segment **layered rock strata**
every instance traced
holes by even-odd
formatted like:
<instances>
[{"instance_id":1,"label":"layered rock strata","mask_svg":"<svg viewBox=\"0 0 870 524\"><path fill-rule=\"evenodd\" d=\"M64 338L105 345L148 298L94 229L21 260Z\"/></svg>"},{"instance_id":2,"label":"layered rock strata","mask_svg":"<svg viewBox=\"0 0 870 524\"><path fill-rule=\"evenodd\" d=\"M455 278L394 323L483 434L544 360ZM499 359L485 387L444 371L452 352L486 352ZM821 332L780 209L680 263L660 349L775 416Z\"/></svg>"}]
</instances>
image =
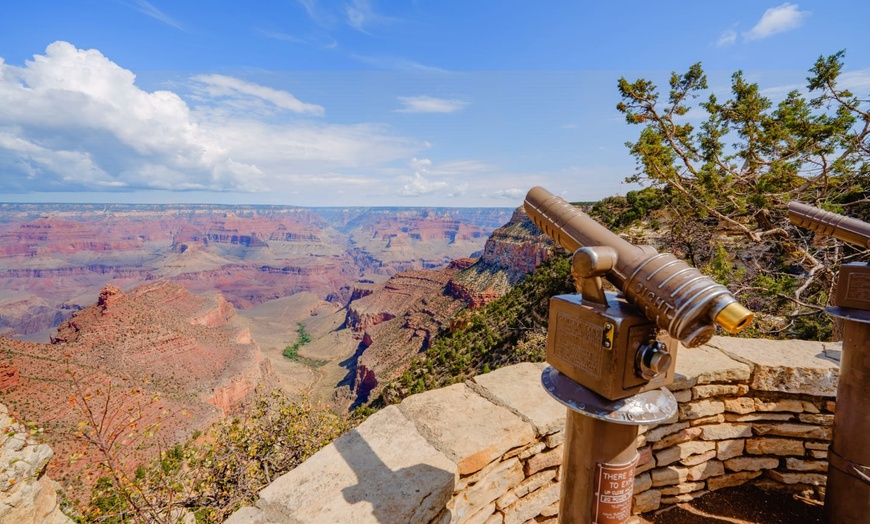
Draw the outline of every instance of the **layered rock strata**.
<instances>
[{"instance_id":1,"label":"layered rock strata","mask_svg":"<svg viewBox=\"0 0 870 524\"><path fill-rule=\"evenodd\" d=\"M480 307L501 297L545 260L551 253L553 246L552 240L538 229L530 220L521 206L515 210L509 222L494 231L486 243L482 254L477 262L455 276L451 281L448 288L450 293L462 299L472 307Z\"/></svg>"}]
</instances>

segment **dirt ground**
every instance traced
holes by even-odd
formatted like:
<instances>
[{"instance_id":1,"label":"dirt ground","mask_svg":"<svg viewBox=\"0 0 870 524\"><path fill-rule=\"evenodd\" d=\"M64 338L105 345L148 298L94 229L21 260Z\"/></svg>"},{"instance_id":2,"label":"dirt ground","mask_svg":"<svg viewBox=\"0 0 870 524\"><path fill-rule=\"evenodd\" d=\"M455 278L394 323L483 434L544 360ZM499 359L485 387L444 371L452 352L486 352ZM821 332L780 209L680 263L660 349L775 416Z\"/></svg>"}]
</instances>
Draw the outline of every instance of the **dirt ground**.
<instances>
[{"instance_id":1,"label":"dirt ground","mask_svg":"<svg viewBox=\"0 0 870 524\"><path fill-rule=\"evenodd\" d=\"M657 513L644 514L641 522L651 524L814 524L823 522L823 507L821 503L800 498L788 493L768 492L750 485L719 490L708 494L696 500L675 506Z\"/></svg>"}]
</instances>

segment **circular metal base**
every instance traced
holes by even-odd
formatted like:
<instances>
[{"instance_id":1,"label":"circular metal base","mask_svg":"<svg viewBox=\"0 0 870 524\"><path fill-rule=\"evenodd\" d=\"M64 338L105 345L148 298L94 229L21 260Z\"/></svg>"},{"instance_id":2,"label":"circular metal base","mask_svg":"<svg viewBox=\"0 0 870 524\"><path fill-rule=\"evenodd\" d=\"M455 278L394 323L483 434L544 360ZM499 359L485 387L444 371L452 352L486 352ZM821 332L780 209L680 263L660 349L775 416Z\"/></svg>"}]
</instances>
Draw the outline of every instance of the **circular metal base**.
<instances>
[{"instance_id":1,"label":"circular metal base","mask_svg":"<svg viewBox=\"0 0 870 524\"><path fill-rule=\"evenodd\" d=\"M829 315L844 319L865 323L870 323L870 311L852 308L843 308L835 306L832 306L825 309L825 310Z\"/></svg>"},{"instance_id":2,"label":"circular metal base","mask_svg":"<svg viewBox=\"0 0 870 524\"><path fill-rule=\"evenodd\" d=\"M631 425L653 425L669 420L677 411L677 402L673 394L665 388L637 394L627 398L613 401L604 398L574 381L550 366L543 371L541 379L544 387L551 396L570 409L591 417L612 423Z\"/></svg>"}]
</instances>

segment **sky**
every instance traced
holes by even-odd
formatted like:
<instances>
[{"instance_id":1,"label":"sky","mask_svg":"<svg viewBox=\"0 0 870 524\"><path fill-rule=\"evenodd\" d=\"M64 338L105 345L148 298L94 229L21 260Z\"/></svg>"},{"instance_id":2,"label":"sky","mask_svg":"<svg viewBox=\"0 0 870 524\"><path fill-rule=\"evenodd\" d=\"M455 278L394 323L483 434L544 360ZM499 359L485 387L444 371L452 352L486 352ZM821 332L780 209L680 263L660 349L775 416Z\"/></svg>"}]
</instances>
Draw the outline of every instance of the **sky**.
<instances>
[{"instance_id":1,"label":"sky","mask_svg":"<svg viewBox=\"0 0 870 524\"><path fill-rule=\"evenodd\" d=\"M573 201L592 201L638 188L624 182L637 167L624 143L638 138L639 126L629 126L618 111L617 79L647 78L664 87L671 71L683 72L700 60L709 78L711 91L727 97L730 75L738 69L774 98L803 85L816 58L846 49L844 82L859 96L870 95L870 3L837 0L788 2L754 0L645 2L474 0L266 0L251 2L188 0L40 0L0 4L0 202L43 202L275 204L306 206L407 206L516 207L530 188L538 184Z\"/></svg>"}]
</instances>

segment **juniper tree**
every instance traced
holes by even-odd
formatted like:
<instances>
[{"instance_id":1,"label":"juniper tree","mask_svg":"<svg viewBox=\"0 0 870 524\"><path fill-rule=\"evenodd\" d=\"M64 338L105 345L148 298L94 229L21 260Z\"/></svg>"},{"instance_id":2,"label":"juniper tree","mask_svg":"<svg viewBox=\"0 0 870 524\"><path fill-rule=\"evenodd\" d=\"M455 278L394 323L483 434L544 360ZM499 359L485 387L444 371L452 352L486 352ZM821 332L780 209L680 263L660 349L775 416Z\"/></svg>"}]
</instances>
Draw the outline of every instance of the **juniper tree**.
<instances>
[{"instance_id":1,"label":"juniper tree","mask_svg":"<svg viewBox=\"0 0 870 524\"><path fill-rule=\"evenodd\" d=\"M861 106L868 101L840 86L845 52L819 58L809 72L805 94L795 89L775 104L739 70L731 78L731 93L726 101L708 93L707 78L699 62L682 74L672 73L665 96L647 79L619 80L618 87L622 100L617 106L630 124L643 126L636 141L626 144L637 161L637 171L627 181L639 182L660 193L662 210L669 221L668 248L687 258L730 287L740 300L759 313L759 322L751 333L806 338L826 338L831 335L830 322L822 311L832 293L836 270L842 262L866 259L868 252L858 252L834 239L814 239L813 234L790 225L786 211L788 202L794 200L867 221L870 216L870 113ZM696 127L688 116L692 109L703 111L704 119Z\"/></svg>"}]
</instances>

